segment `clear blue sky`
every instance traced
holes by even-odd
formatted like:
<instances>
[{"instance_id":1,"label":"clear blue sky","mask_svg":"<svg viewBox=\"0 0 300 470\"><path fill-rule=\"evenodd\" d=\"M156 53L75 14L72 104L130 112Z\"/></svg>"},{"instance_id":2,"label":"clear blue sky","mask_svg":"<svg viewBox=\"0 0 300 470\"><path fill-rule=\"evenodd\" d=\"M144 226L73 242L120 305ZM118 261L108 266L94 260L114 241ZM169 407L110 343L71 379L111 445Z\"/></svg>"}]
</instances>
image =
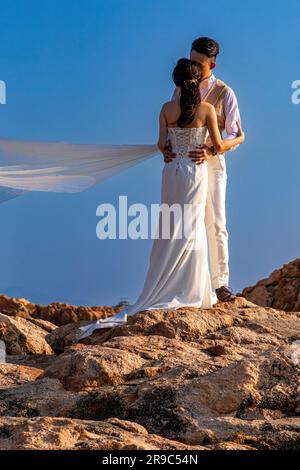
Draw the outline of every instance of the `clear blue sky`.
<instances>
[{"instance_id":1,"label":"clear blue sky","mask_svg":"<svg viewBox=\"0 0 300 470\"><path fill-rule=\"evenodd\" d=\"M299 135L300 107L291 103L291 83L300 77L299 0L242 2L233 0L208 2L196 0L42 0L2 0L0 10L0 78L7 84L7 104L0 106L1 138L59 140L82 143L155 143L157 138L157 117L162 103L170 98L173 88L170 76L177 59L188 55L192 39L206 34L219 40L221 48L216 75L231 85L237 94L247 139L246 143L236 151L226 154L228 177L227 206L227 224L230 237L230 285L236 291L266 276L274 269L299 256L300 221L299 212L299 182L300 166ZM159 202L162 162L158 156L84 193L72 195L31 193L1 205L1 251L0 292L43 303L57 300L81 305L110 304L125 296L133 303L142 287L147 268L152 241L101 241L96 238L96 206L103 202L117 203L119 194L128 195L129 203L141 202L148 204Z\"/></svg>"}]
</instances>

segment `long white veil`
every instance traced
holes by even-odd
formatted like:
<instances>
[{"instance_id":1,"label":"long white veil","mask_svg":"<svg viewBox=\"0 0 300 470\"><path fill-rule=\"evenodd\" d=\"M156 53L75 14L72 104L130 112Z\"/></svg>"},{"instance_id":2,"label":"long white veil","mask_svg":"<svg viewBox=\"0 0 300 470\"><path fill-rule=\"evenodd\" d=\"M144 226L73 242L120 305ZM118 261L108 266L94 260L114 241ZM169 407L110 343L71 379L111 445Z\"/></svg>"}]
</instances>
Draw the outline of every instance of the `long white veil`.
<instances>
[{"instance_id":1,"label":"long white veil","mask_svg":"<svg viewBox=\"0 0 300 470\"><path fill-rule=\"evenodd\" d=\"M0 140L0 203L30 191L64 192L69 193L81 192L110 177L157 154L158 150L156 145L129 145L75 144L60 142L48 142L5 140Z\"/></svg>"},{"instance_id":2,"label":"long white veil","mask_svg":"<svg viewBox=\"0 0 300 470\"><path fill-rule=\"evenodd\" d=\"M156 155L158 150L156 145L103 145L75 144L59 142L55 143L30 141L0 140L0 203L16 197L30 191L62 192L69 193L81 192L112 176ZM126 323L129 312L127 309L103 321L99 320L83 327L79 338L89 336L95 329L115 326ZM133 314L135 310L131 309Z\"/></svg>"}]
</instances>

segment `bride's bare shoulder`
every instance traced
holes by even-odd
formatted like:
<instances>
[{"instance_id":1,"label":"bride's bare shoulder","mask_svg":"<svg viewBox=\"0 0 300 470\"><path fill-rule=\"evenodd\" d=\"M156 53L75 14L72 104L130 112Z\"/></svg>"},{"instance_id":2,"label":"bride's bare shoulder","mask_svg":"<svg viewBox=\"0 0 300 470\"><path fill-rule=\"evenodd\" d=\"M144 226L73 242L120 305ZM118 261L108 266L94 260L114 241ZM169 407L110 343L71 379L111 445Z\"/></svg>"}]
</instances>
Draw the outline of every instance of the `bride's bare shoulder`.
<instances>
[{"instance_id":1,"label":"bride's bare shoulder","mask_svg":"<svg viewBox=\"0 0 300 470\"><path fill-rule=\"evenodd\" d=\"M200 109L204 111L208 111L206 112L212 111L210 110L214 108L214 107L211 103L205 102L201 102L199 106Z\"/></svg>"},{"instance_id":2,"label":"bride's bare shoulder","mask_svg":"<svg viewBox=\"0 0 300 470\"><path fill-rule=\"evenodd\" d=\"M214 106L212 104L205 102L201 102L198 107L197 111L197 115L200 116L205 116L205 117L209 116L214 112L215 112Z\"/></svg>"},{"instance_id":3,"label":"bride's bare shoulder","mask_svg":"<svg viewBox=\"0 0 300 470\"><path fill-rule=\"evenodd\" d=\"M167 122L172 122L177 119L178 115L179 113L180 115L180 108L179 104L175 101L168 101L163 104L161 109L161 113L165 118Z\"/></svg>"},{"instance_id":4,"label":"bride's bare shoulder","mask_svg":"<svg viewBox=\"0 0 300 470\"><path fill-rule=\"evenodd\" d=\"M165 102L162 106L162 110L167 111L165 112L172 111L178 108L179 104L174 100L173 100Z\"/></svg>"}]
</instances>

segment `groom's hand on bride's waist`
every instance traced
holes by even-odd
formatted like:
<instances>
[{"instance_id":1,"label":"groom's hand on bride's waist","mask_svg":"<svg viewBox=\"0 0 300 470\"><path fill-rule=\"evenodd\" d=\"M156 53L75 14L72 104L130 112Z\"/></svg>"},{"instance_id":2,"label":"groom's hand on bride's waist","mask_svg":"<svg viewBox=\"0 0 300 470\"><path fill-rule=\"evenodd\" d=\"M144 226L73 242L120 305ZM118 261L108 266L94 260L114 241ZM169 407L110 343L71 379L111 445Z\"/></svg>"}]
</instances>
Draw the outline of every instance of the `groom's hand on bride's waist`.
<instances>
[{"instance_id":1,"label":"groom's hand on bride's waist","mask_svg":"<svg viewBox=\"0 0 300 470\"><path fill-rule=\"evenodd\" d=\"M214 155L213 148L208 146L204 144L199 145L199 146L188 153L189 156L192 160L194 163L199 164L203 163L208 160Z\"/></svg>"}]
</instances>

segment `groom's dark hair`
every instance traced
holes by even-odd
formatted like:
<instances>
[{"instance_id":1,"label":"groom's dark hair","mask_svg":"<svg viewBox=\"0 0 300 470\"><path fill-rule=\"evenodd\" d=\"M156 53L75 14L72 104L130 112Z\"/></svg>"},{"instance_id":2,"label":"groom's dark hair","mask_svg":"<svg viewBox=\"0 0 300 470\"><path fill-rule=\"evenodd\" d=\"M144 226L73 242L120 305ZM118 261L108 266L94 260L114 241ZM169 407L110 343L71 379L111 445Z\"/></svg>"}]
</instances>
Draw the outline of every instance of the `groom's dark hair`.
<instances>
[{"instance_id":1,"label":"groom's dark hair","mask_svg":"<svg viewBox=\"0 0 300 470\"><path fill-rule=\"evenodd\" d=\"M218 42L210 38L206 37L201 37L196 39L195 39L192 44L192 48L191 49L196 51L197 53L201 53L205 55L210 58L212 57L216 57L219 53L220 48Z\"/></svg>"}]
</instances>

